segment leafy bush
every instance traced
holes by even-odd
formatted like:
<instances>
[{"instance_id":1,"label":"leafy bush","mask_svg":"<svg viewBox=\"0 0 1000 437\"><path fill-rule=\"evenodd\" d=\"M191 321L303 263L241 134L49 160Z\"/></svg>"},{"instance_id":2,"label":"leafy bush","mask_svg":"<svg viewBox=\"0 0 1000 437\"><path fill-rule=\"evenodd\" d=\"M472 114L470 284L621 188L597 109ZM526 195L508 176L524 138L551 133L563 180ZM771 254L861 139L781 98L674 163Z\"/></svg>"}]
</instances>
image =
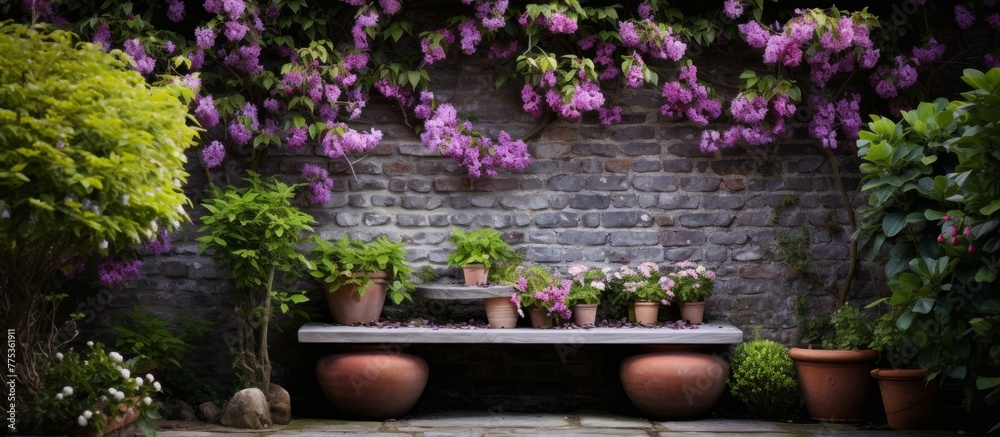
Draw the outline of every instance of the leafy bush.
<instances>
[{"instance_id":1,"label":"leafy bush","mask_svg":"<svg viewBox=\"0 0 1000 437\"><path fill-rule=\"evenodd\" d=\"M182 316L169 321L159 318L154 314L135 307L131 311L122 313L123 321L111 328L117 333L115 347L126 355L135 357L139 359L134 370L143 373L162 373L167 370L177 371L183 368L182 363L193 347L186 339L200 336L210 323L201 319L189 316Z\"/></svg>"},{"instance_id":2,"label":"leafy bush","mask_svg":"<svg viewBox=\"0 0 1000 437\"><path fill-rule=\"evenodd\" d=\"M594 269L581 265L569 266L569 272L572 277L572 283L569 294L567 297L567 305L570 307L580 304L599 304L601 299L602 294L607 287L608 275L603 271L599 269Z\"/></svg>"},{"instance_id":3,"label":"leafy bush","mask_svg":"<svg viewBox=\"0 0 1000 437\"><path fill-rule=\"evenodd\" d=\"M389 273L388 286L388 295L394 303L399 304L405 299L412 299L413 284L410 279L413 270L409 268L403 243L391 243L384 234L371 242L365 242L349 239L346 235L332 243L320 238L315 238L316 245L310 252L310 258L312 262L311 275L328 286L330 291L335 291L342 286L349 285L357 286L359 295L364 294L368 285L372 284L373 280L363 273L385 271Z\"/></svg>"},{"instance_id":4,"label":"leafy bush","mask_svg":"<svg viewBox=\"0 0 1000 437\"><path fill-rule=\"evenodd\" d=\"M753 413L766 418L776 418L793 410L799 405L799 389L794 363L787 353L785 347L774 341L759 338L752 341L740 344L736 350L731 363L731 373L728 384L733 395L747 406Z\"/></svg>"},{"instance_id":5,"label":"leafy bush","mask_svg":"<svg viewBox=\"0 0 1000 437\"><path fill-rule=\"evenodd\" d=\"M467 232L459 230L454 230L451 239L456 248L449 256L447 261L449 265L459 267L469 264L480 263L485 264L488 269L498 262L512 259L514 255L511 246L503 240L500 233L491 229L481 229Z\"/></svg>"}]
</instances>

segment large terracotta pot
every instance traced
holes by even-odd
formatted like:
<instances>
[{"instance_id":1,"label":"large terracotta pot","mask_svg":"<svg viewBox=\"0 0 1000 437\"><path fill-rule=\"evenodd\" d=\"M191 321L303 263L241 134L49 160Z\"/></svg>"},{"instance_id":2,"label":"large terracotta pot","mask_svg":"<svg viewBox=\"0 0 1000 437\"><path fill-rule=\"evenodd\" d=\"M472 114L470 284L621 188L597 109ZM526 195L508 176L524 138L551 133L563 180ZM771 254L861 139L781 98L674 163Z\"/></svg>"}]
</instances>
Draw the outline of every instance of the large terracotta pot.
<instances>
[{"instance_id":1,"label":"large terracotta pot","mask_svg":"<svg viewBox=\"0 0 1000 437\"><path fill-rule=\"evenodd\" d=\"M485 285L488 281L488 268L483 264L477 263L475 264L468 264L463 267L465 285L472 286Z\"/></svg>"},{"instance_id":2,"label":"large terracotta pot","mask_svg":"<svg viewBox=\"0 0 1000 437\"><path fill-rule=\"evenodd\" d=\"M597 312L598 304L580 304L573 306L572 310L575 324L582 326L592 326L596 325Z\"/></svg>"},{"instance_id":3,"label":"large terracotta pot","mask_svg":"<svg viewBox=\"0 0 1000 437\"><path fill-rule=\"evenodd\" d=\"M729 363L717 355L689 352L655 352L625 358L621 366L621 380L626 393L634 405L642 412L657 418L679 418L695 416L708 412L720 398L725 390L725 382L729 373Z\"/></svg>"},{"instance_id":4,"label":"large terracotta pot","mask_svg":"<svg viewBox=\"0 0 1000 437\"><path fill-rule=\"evenodd\" d=\"M366 288L363 296L358 291L358 287L353 285L347 285L332 291L328 289L326 295L328 306L334 322L340 324L368 323L379 320L386 296L388 272L383 271L379 272L364 273L373 279L373 283Z\"/></svg>"},{"instance_id":5,"label":"large terracotta pot","mask_svg":"<svg viewBox=\"0 0 1000 437\"><path fill-rule=\"evenodd\" d=\"M849 422L861 420L864 407L868 395L871 381L868 375L879 354L874 350L831 350L791 348L788 355L795 361L802 396L811 419L827 422Z\"/></svg>"},{"instance_id":6,"label":"large terracotta pot","mask_svg":"<svg viewBox=\"0 0 1000 437\"><path fill-rule=\"evenodd\" d=\"M694 325L703 323L705 304L704 300L699 302L684 302L679 304L680 314L680 319Z\"/></svg>"},{"instance_id":7,"label":"large terracotta pot","mask_svg":"<svg viewBox=\"0 0 1000 437\"><path fill-rule=\"evenodd\" d=\"M67 435L70 437L101 437L110 434L130 425L138 420L140 413L136 407L130 411L123 405L119 409L121 420L117 420L112 417L104 416L105 426L103 431L99 432L92 426L81 426L74 424ZM139 397L132 397L133 402L138 403ZM103 410L103 401L100 406Z\"/></svg>"},{"instance_id":8,"label":"large terracotta pot","mask_svg":"<svg viewBox=\"0 0 1000 437\"><path fill-rule=\"evenodd\" d=\"M531 322L533 328L551 328L553 325L552 319L547 315L547 310L542 308L529 308L529 315Z\"/></svg>"},{"instance_id":9,"label":"large terracotta pot","mask_svg":"<svg viewBox=\"0 0 1000 437\"><path fill-rule=\"evenodd\" d=\"M510 302L510 298L500 297L498 298L488 298L484 299L485 308L489 325L494 328L512 328L516 327L517 321L519 316L516 305Z\"/></svg>"},{"instance_id":10,"label":"large terracotta pot","mask_svg":"<svg viewBox=\"0 0 1000 437\"><path fill-rule=\"evenodd\" d=\"M328 355L319 359L316 366L317 378L321 389L336 409L348 416L381 419L397 417L409 411L418 400L427 383L429 373L426 361L420 357L399 352L392 352L381 350L365 351Z\"/></svg>"},{"instance_id":11,"label":"large terracotta pot","mask_svg":"<svg viewBox=\"0 0 1000 437\"><path fill-rule=\"evenodd\" d=\"M928 423L932 416L935 404L934 399L938 384L934 381L929 383L925 381L926 369L873 369L870 374L878 381L889 428L895 429L909 429L918 428Z\"/></svg>"},{"instance_id":12,"label":"large terracotta pot","mask_svg":"<svg viewBox=\"0 0 1000 437\"><path fill-rule=\"evenodd\" d=\"M634 302L635 319L637 323L645 325L656 325L660 306L660 302Z\"/></svg>"}]
</instances>

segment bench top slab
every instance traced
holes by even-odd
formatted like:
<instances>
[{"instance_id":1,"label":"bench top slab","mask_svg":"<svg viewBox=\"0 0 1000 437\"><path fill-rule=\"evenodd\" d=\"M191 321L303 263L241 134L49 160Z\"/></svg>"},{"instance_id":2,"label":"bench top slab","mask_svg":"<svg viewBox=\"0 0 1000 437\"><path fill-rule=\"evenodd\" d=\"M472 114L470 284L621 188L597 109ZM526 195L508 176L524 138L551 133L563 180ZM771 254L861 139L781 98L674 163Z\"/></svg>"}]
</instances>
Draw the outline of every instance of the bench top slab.
<instances>
[{"instance_id":1,"label":"bench top slab","mask_svg":"<svg viewBox=\"0 0 1000 437\"><path fill-rule=\"evenodd\" d=\"M510 298L515 291L513 286L470 286L459 284L435 284L431 285L419 285L415 287L416 295L427 299L446 300L481 299L503 297Z\"/></svg>"},{"instance_id":2,"label":"bench top slab","mask_svg":"<svg viewBox=\"0 0 1000 437\"><path fill-rule=\"evenodd\" d=\"M336 325L312 322L304 325L298 330L298 341L304 343L359 344L397 343L466 344L488 343L495 344L737 344L743 342L743 332L729 323L723 322L706 323L693 329L677 329L661 327L648 327L620 328L601 327L584 329L535 329L529 328L495 329L410 327L388 328Z\"/></svg>"}]
</instances>

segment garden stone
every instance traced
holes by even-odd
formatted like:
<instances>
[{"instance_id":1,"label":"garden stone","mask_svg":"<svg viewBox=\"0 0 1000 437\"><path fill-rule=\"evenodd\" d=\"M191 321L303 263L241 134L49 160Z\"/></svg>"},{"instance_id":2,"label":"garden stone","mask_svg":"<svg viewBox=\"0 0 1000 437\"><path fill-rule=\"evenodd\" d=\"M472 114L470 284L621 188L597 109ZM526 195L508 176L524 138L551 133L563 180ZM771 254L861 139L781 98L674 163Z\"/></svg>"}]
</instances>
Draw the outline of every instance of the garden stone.
<instances>
[{"instance_id":1,"label":"garden stone","mask_svg":"<svg viewBox=\"0 0 1000 437\"><path fill-rule=\"evenodd\" d=\"M291 415L290 396L286 389L276 384L270 384L269 389L269 393L267 397L272 423L279 425L285 425L291 423Z\"/></svg>"},{"instance_id":2,"label":"garden stone","mask_svg":"<svg viewBox=\"0 0 1000 437\"><path fill-rule=\"evenodd\" d=\"M219 423L228 427L248 429L262 429L270 426L271 420L269 406L264 394L259 388L249 388L237 392L226 404L223 408Z\"/></svg>"},{"instance_id":3,"label":"garden stone","mask_svg":"<svg viewBox=\"0 0 1000 437\"><path fill-rule=\"evenodd\" d=\"M194 421L198 420L193 409L189 404L182 400L176 399L171 399L165 403L166 415L168 419L175 420Z\"/></svg>"},{"instance_id":4,"label":"garden stone","mask_svg":"<svg viewBox=\"0 0 1000 437\"><path fill-rule=\"evenodd\" d=\"M198 408L198 412L202 421L213 424L218 422L221 416L221 411L217 405L213 402L206 402L201 404Z\"/></svg>"}]
</instances>

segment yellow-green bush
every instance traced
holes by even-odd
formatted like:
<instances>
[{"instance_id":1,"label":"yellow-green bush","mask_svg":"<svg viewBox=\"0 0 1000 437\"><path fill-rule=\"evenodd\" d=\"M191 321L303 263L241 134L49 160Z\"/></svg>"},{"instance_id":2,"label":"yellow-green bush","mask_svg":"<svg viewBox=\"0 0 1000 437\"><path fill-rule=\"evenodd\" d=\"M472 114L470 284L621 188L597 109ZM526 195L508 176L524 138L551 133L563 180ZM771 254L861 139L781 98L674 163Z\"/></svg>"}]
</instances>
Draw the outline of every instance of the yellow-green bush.
<instances>
[{"instance_id":1,"label":"yellow-green bush","mask_svg":"<svg viewBox=\"0 0 1000 437\"><path fill-rule=\"evenodd\" d=\"M732 394L743 403L755 414L768 418L773 418L797 408L799 401L798 383L794 365L784 346L771 340L757 339L739 345L734 355L731 366L731 375L728 382Z\"/></svg>"}]
</instances>

